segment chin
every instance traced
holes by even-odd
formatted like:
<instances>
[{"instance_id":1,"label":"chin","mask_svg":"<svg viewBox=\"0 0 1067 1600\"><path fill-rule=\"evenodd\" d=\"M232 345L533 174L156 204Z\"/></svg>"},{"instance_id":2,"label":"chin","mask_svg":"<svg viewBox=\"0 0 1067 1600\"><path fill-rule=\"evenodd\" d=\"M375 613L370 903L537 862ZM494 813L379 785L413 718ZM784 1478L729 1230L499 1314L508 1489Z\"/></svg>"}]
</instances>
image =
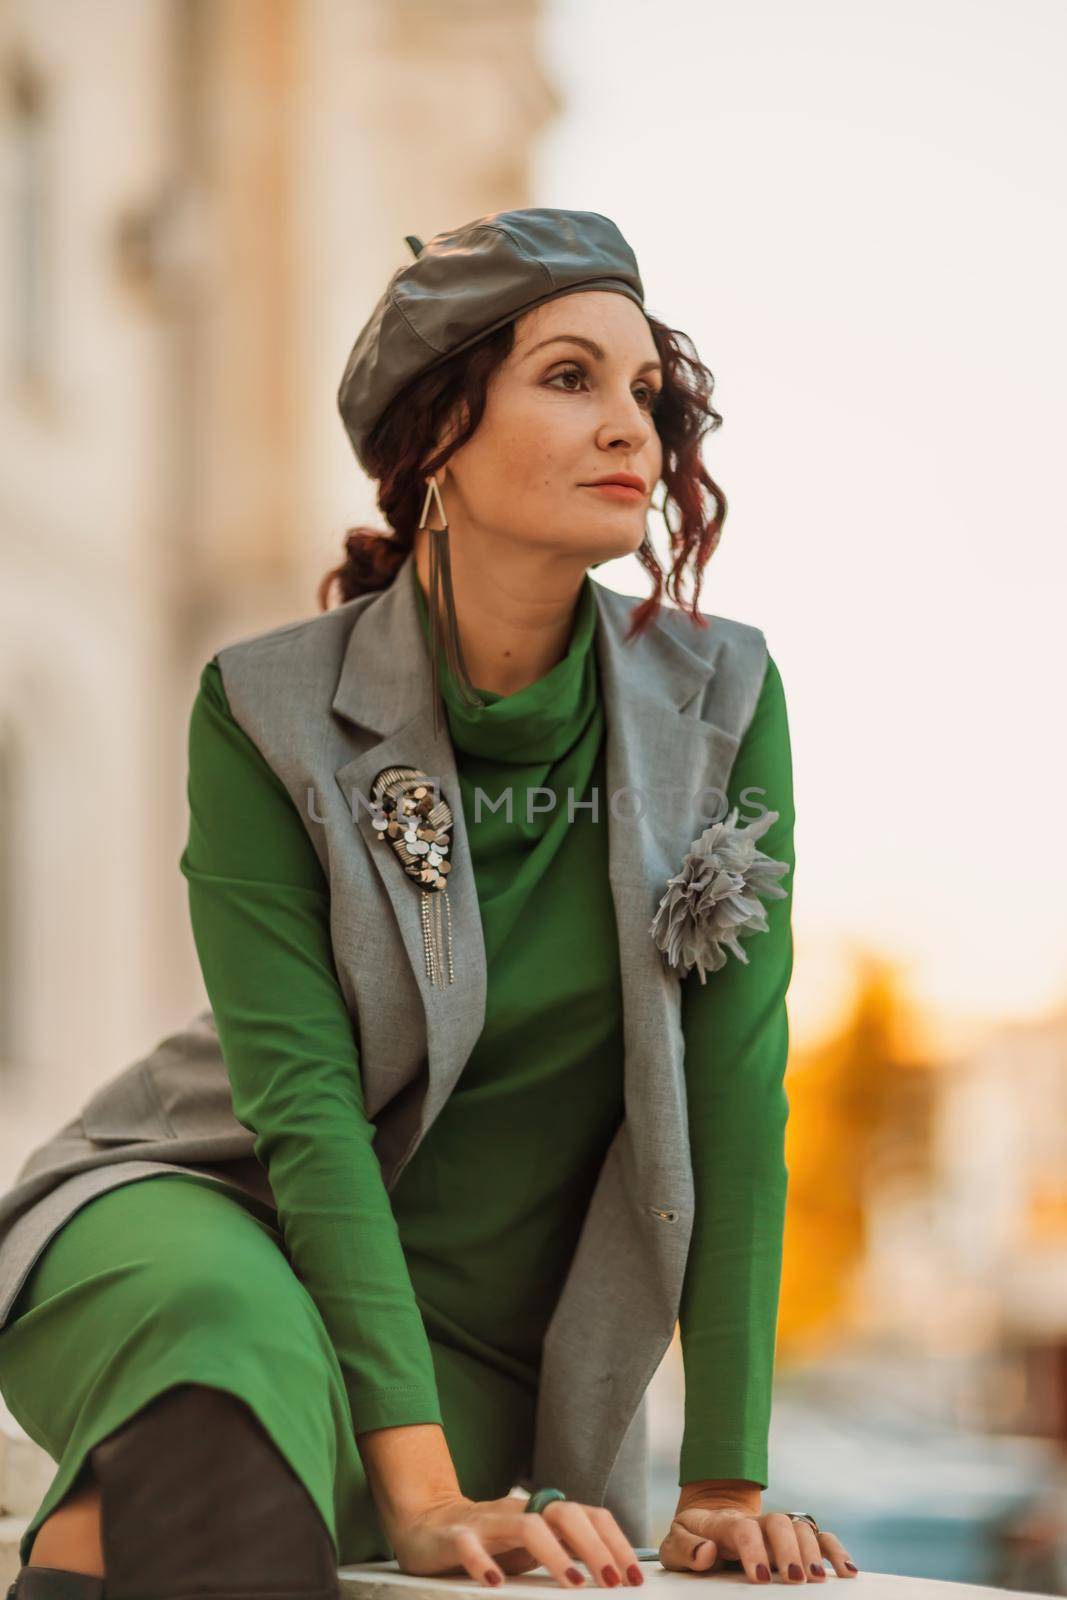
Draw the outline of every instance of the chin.
<instances>
[{"instance_id":1,"label":"chin","mask_svg":"<svg viewBox=\"0 0 1067 1600\"><path fill-rule=\"evenodd\" d=\"M588 541L588 546L592 554L592 559L605 560L618 559L637 552L643 541L646 529L646 519L643 514L632 528L616 525L612 528L599 530Z\"/></svg>"},{"instance_id":2,"label":"chin","mask_svg":"<svg viewBox=\"0 0 1067 1600\"><path fill-rule=\"evenodd\" d=\"M612 541L611 548L605 550L605 554L600 559L617 559L630 555L635 555L641 547L645 536L645 525L643 520L641 525L629 540L624 543L619 540Z\"/></svg>"},{"instance_id":3,"label":"chin","mask_svg":"<svg viewBox=\"0 0 1067 1600\"><path fill-rule=\"evenodd\" d=\"M587 569L596 566L634 554L640 545L640 539L636 544L621 546L617 541L611 543L605 542L599 545L591 544L585 548L584 559Z\"/></svg>"}]
</instances>

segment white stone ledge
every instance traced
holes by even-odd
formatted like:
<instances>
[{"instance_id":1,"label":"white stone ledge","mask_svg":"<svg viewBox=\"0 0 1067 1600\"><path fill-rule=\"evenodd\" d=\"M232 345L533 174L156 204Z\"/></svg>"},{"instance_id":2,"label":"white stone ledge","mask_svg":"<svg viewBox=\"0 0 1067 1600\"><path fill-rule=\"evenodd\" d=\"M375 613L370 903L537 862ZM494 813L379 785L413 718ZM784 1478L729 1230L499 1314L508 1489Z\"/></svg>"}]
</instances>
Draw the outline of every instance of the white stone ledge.
<instances>
[{"instance_id":1,"label":"white stone ledge","mask_svg":"<svg viewBox=\"0 0 1067 1600\"><path fill-rule=\"evenodd\" d=\"M344 1566L338 1571L343 1591L352 1600L448 1600L449 1596L501 1594L521 1589L528 1600L576 1592L550 1578L544 1568L508 1578L495 1590L464 1577L428 1578L400 1573L394 1562ZM828 1567L826 1584L856 1585L852 1600L1006 1600L1026 1600L1034 1591L1004 1590L991 1587L862 1571L855 1579L839 1579ZM755 1585L731 1572L708 1574L666 1572L657 1561L643 1561L645 1600L695 1600L682 1590L694 1584L712 1584L722 1591L716 1600L754 1600L758 1589L803 1588L809 1600L818 1584L787 1585L775 1574L770 1585ZM0 1517L0 1583L6 1588L17 1575L19 1541L29 1518ZM586 1583L585 1592L602 1600L613 1591ZM627 1586L619 1586L619 1593L630 1592Z\"/></svg>"},{"instance_id":2,"label":"white stone ledge","mask_svg":"<svg viewBox=\"0 0 1067 1600\"><path fill-rule=\"evenodd\" d=\"M850 1590L851 1600L995 1600L1011 1595L1012 1600L1024 1600L1032 1592L864 1571L854 1578L839 1578L828 1565L826 1584L817 1579L800 1585L787 1582L774 1573L770 1585L756 1585L733 1570L715 1573L669 1572L656 1561L642 1561L645 1600L695 1600L688 1592L690 1586L713 1584L723 1592L716 1600L752 1600L761 1591L784 1588L804 1590L807 1600L820 1588L839 1583ZM507 1578L495 1589L467 1577L427 1578L401 1573L393 1561L341 1567L339 1574L345 1594L355 1600L440 1600L454 1594L500 1595L519 1588L529 1598L585 1593L603 1600L610 1594L632 1596L635 1592L630 1586L618 1586L613 1590L587 1583L581 1591L559 1583L543 1568Z\"/></svg>"}]
</instances>

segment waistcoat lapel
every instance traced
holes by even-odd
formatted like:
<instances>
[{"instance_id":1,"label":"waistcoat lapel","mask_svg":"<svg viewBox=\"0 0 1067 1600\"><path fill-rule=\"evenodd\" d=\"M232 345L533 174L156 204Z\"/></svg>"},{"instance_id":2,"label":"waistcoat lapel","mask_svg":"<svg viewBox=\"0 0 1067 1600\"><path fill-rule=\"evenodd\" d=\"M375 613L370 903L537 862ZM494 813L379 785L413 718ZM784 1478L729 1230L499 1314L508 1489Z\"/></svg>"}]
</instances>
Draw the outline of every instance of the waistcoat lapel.
<instances>
[{"instance_id":1,"label":"waistcoat lapel","mask_svg":"<svg viewBox=\"0 0 1067 1600\"><path fill-rule=\"evenodd\" d=\"M717 793L724 790L740 741L725 729L699 718L700 701L715 671L716 633L710 629L703 655L658 623L631 645L623 640L633 600L597 585L600 609L597 644L606 722L606 774L608 787L610 880L615 905L623 985L627 1113L647 1135L634 1151L651 1202L661 1195L663 1207L688 1210L680 1153L686 1150L685 1082L682 1070L679 980L665 965L648 929L669 877L678 871L690 843L725 805Z\"/></svg>"},{"instance_id":2,"label":"waistcoat lapel","mask_svg":"<svg viewBox=\"0 0 1067 1600\"><path fill-rule=\"evenodd\" d=\"M332 709L382 738L336 770L335 776L387 894L424 1009L428 1082L415 1139L390 1176L393 1183L446 1101L484 1026L487 980L483 932L455 758L446 724L434 735L427 645L422 631L413 588L413 556L409 555L391 585L366 609L352 633ZM432 985L426 973L419 886L407 877L393 851L372 826L371 795L374 779L382 769L394 766L414 766L433 778L454 812L448 894L451 907L455 981L440 988Z\"/></svg>"}]
</instances>

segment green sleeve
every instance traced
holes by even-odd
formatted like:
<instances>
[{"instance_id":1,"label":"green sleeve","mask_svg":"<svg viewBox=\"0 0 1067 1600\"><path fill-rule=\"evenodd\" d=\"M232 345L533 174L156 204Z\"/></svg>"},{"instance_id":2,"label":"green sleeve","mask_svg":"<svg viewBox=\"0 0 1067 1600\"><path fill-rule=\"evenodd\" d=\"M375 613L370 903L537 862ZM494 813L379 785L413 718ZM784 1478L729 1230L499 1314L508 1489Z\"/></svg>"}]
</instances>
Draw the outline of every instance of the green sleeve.
<instances>
[{"instance_id":1,"label":"green sleeve","mask_svg":"<svg viewBox=\"0 0 1067 1600\"><path fill-rule=\"evenodd\" d=\"M344 1375L355 1433L386 1426L442 1421L431 1351L372 1140L374 1127L365 1114L355 1035L334 965L330 934L328 885L313 844L283 783L230 713L217 658L204 668L190 717L188 761L189 833L179 866L187 881L193 934L232 1089L236 1117L256 1135L254 1149L270 1180L288 1257L321 1314Z\"/></svg>"},{"instance_id":2,"label":"green sleeve","mask_svg":"<svg viewBox=\"0 0 1067 1600\"><path fill-rule=\"evenodd\" d=\"M789 1037L786 997L793 963L792 906L794 812L790 739L782 681L770 656L756 710L738 752L728 788L730 806L739 805L738 823L755 820L763 808L780 814L758 843L763 853L791 867L778 881L787 896L763 900L769 928L742 940L748 965L728 952L725 964L702 984L695 970L683 982L683 1009L690 1136L695 1185L695 1219L679 1316L685 1381L684 1432L679 1465L679 1485L704 1478L738 1478L767 1487L769 1431L788 1172L784 1155L788 1104L784 1083Z\"/></svg>"}]
</instances>

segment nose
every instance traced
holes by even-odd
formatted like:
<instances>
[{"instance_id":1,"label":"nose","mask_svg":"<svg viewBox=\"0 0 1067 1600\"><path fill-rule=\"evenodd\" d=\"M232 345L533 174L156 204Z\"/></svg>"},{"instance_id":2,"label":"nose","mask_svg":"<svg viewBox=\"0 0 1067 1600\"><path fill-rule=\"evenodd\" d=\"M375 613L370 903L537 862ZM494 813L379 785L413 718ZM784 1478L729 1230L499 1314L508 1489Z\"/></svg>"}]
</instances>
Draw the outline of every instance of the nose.
<instances>
[{"instance_id":1,"label":"nose","mask_svg":"<svg viewBox=\"0 0 1067 1600\"><path fill-rule=\"evenodd\" d=\"M633 395L628 392L623 398L605 406L605 411L598 428L598 444L605 449L628 449L635 453L641 450L653 436L654 426L651 415L639 405Z\"/></svg>"}]
</instances>

